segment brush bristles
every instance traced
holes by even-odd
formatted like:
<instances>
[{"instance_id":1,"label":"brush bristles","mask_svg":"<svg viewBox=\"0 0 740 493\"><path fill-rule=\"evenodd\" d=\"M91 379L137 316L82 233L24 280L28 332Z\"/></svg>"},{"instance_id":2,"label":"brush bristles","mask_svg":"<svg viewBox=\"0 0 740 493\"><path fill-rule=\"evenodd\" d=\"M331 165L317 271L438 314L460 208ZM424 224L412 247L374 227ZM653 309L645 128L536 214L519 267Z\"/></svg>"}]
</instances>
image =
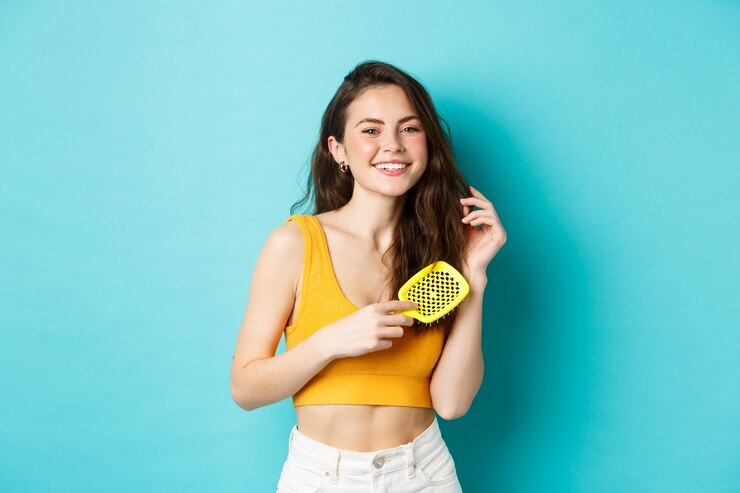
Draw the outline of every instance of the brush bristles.
<instances>
[{"instance_id":1,"label":"brush bristles","mask_svg":"<svg viewBox=\"0 0 740 493\"><path fill-rule=\"evenodd\" d=\"M425 323L425 324L428 328L430 326L435 322L436 322L445 318L455 310L457 309L457 306L451 310L447 313L438 319L434 321L429 323Z\"/></svg>"}]
</instances>

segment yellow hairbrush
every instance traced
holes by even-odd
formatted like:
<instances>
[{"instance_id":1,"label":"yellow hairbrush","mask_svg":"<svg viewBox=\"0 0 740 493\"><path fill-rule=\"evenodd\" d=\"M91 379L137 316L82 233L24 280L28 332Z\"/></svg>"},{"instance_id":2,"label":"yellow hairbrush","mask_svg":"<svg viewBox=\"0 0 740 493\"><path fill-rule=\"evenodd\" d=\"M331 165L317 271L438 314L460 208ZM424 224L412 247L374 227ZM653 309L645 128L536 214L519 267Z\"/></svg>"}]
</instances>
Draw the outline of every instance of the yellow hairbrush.
<instances>
[{"instance_id":1,"label":"yellow hairbrush","mask_svg":"<svg viewBox=\"0 0 740 493\"><path fill-rule=\"evenodd\" d=\"M408 280L399 290L398 299L404 301L410 301L417 304L417 309L401 311L400 313L428 324L441 318L454 309L467 295L469 291L469 285L463 276L453 267L449 264L440 260L425 267Z\"/></svg>"}]
</instances>

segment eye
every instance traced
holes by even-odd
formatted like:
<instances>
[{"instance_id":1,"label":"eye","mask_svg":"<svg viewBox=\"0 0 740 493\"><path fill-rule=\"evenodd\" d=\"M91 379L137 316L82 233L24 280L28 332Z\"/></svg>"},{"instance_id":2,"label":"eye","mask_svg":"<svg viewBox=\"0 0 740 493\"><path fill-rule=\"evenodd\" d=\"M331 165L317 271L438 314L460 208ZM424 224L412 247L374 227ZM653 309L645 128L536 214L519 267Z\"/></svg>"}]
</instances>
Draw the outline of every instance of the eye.
<instances>
[{"instance_id":1,"label":"eye","mask_svg":"<svg viewBox=\"0 0 740 493\"><path fill-rule=\"evenodd\" d=\"M411 130L418 133L419 129L415 127L407 127L403 130Z\"/></svg>"},{"instance_id":2,"label":"eye","mask_svg":"<svg viewBox=\"0 0 740 493\"><path fill-rule=\"evenodd\" d=\"M377 132L377 130L375 129L369 128L371 129L367 129L363 130L363 133L370 133L370 131ZM373 134L371 133L371 135L375 135Z\"/></svg>"}]
</instances>

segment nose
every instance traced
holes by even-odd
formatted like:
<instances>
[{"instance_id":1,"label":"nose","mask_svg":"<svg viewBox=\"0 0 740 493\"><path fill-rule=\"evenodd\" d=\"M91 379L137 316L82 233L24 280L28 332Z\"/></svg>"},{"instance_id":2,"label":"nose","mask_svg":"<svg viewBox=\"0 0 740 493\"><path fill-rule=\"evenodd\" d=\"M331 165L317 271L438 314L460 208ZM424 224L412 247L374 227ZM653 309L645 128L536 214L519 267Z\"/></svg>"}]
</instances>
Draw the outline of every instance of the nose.
<instances>
[{"instance_id":1,"label":"nose","mask_svg":"<svg viewBox=\"0 0 740 493\"><path fill-rule=\"evenodd\" d=\"M384 144L386 150L395 151L399 152L403 151L403 146L397 134L393 132L387 132L387 138Z\"/></svg>"}]
</instances>

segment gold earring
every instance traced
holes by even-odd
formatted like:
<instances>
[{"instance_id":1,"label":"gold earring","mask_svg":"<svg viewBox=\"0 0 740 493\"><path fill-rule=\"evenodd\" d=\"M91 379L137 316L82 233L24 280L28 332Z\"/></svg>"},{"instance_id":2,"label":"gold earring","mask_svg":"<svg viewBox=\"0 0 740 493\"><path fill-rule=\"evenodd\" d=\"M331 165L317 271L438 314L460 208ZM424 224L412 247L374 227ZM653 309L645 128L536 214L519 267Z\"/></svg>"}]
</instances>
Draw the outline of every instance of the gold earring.
<instances>
[{"instance_id":1,"label":"gold earring","mask_svg":"<svg viewBox=\"0 0 740 493\"><path fill-rule=\"evenodd\" d=\"M346 173L349 169L349 166L344 164L345 162L346 161L342 161L339 165L339 168L342 173Z\"/></svg>"}]
</instances>

